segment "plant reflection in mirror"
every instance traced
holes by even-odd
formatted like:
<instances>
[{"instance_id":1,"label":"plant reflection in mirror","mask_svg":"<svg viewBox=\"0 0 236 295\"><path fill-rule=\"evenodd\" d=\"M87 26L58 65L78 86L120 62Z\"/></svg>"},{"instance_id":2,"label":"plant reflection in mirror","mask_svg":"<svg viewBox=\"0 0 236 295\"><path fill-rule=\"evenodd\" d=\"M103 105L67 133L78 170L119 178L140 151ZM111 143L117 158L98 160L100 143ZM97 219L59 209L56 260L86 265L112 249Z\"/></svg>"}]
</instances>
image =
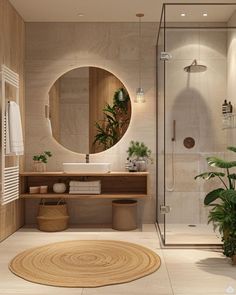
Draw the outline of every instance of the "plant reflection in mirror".
<instances>
[{"instance_id":1,"label":"plant reflection in mirror","mask_svg":"<svg viewBox=\"0 0 236 295\"><path fill-rule=\"evenodd\" d=\"M93 144L94 150L98 144L98 146L102 146L103 150L105 150L111 147L117 143L123 135L127 129L130 121L130 117L128 113L130 104L130 98L128 92L123 88L119 88L114 95L113 101L113 105L107 104L103 110L104 118L101 122L97 122L95 123L97 130ZM120 100L121 93L122 91L122 100Z\"/></svg>"}]
</instances>

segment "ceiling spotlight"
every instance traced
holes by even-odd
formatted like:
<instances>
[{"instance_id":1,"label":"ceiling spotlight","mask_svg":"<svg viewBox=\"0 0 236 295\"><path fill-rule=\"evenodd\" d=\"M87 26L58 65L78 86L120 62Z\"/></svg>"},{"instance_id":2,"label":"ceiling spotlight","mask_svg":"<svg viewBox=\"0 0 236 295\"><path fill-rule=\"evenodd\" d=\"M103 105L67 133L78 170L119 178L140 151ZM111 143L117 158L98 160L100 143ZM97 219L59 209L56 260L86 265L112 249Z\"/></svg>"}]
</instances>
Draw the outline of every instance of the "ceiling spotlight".
<instances>
[{"instance_id":1,"label":"ceiling spotlight","mask_svg":"<svg viewBox=\"0 0 236 295\"><path fill-rule=\"evenodd\" d=\"M209 15L207 13L203 13L203 16L206 17Z\"/></svg>"},{"instance_id":2,"label":"ceiling spotlight","mask_svg":"<svg viewBox=\"0 0 236 295\"><path fill-rule=\"evenodd\" d=\"M77 16L79 17L83 17L85 15L82 13L78 13Z\"/></svg>"},{"instance_id":3,"label":"ceiling spotlight","mask_svg":"<svg viewBox=\"0 0 236 295\"><path fill-rule=\"evenodd\" d=\"M187 15L185 13L181 13L181 16L184 17Z\"/></svg>"}]
</instances>

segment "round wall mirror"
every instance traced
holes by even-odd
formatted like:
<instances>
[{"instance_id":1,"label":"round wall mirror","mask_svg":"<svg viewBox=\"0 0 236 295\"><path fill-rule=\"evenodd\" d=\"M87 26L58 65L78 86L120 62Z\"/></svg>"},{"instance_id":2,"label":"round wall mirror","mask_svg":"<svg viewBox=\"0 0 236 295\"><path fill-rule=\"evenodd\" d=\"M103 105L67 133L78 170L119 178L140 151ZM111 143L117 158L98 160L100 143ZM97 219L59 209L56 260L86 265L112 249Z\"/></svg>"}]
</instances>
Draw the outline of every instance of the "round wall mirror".
<instances>
[{"instance_id":1,"label":"round wall mirror","mask_svg":"<svg viewBox=\"0 0 236 295\"><path fill-rule=\"evenodd\" d=\"M131 107L130 98L126 88L120 80L111 73L103 69L95 67L81 67L70 71L64 74L54 83L49 92L49 116L51 124L53 137L62 145L73 152L88 154L101 152L115 145L124 135L129 125L131 116Z\"/></svg>"}]
</instances>

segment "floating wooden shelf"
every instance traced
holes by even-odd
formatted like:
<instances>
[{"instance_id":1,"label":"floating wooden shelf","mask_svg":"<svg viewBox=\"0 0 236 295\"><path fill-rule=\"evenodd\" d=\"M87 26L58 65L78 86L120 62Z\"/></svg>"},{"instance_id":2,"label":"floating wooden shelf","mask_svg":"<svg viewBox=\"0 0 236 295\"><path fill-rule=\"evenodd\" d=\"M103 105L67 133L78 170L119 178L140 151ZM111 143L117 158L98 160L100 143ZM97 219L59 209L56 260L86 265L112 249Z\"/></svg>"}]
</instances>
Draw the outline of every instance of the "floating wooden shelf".
<instances>
[{"instance_id":1,"label":"floating wooden shelf","mask_svg":"<svg viewBox=\"0 0 236 295\"><path fill-rule=\"evenodd\" d=\"M20 198L27 199L42 199L40 198L47 199L45 198L52 199L64 198L67 199L84 199L82 200L88 199L86 200L95 199L145 199L150 197L149 195L143 194L96 194L98 195L93 194L87 195L75 194L71 194L67 193L63 194L50 193L46 194L34 194L24 193L20 195Z\"/></svg>"},{"instance_id":2,"label":"floating wooden shelf","mask_svg":"<svg viewBox=\"0 0 236 295\"><path fill-rule=\"evenodd\" d=\"M148 192L149 172L121 172L99 173L75 173L53 172L24 172L20 174L20 198L26 200L37 200L39 204L40 199L59 199L72 200L81 200L81 203L86 200L106 200L111 202L113 200L126 200L130 199L139 200L147 200L151 198ZM69 194L69 182L72 181L100 181L101 185L101 194ZM29 188L33 186L44 186L48 186L48 194L29 194ZM53 185L58 182L64 182L67 187L66 193L61 194L53 193Z\"/></svg>"},{"instance_id":3,"label":"floating wooden shelf","mask_svg":"<svg viewBox=\"0 0 236 295\"><path fill-rule=\"evenodd\" d=\"M136 177L140 176L141 177L146 176L150 173L148 172L124 172L120 172L99 173L93 173L89 172L85 173L74 173L56 172L24 172L20 173L20 176L24 176L27 177L27 176L31 177L36 176L34 177L51 176L65 177L76 176L80 177L87 176L93 176L112 177L116 176L119 177L123 177L121 176L130 177Z\"/></svg>"},{"instance_id":4,"label":"floating wooden shelf","mask_svg":"<svg viewBox=\"0 0 236 295\"><path fill-rule=\"evenodd\" d=\"M25 199L58 198L87 200L96 199L148 199L149 195L148 194L148 172L121 172L99 173L75 173L53 172L24 172L20 173L21 185L21 191L20 198ZM68 194L68 185L70 180L84 180L84 178L89 181L94 180L99 180L101 183L101 194ZM42 185L47 185L49 193L45 194L29 194L29 187L34 186L40 186ZM53 193L53 184L59 181L63 182L67 184L67 192L62 194Z\"/></svg>"}]
</instances>

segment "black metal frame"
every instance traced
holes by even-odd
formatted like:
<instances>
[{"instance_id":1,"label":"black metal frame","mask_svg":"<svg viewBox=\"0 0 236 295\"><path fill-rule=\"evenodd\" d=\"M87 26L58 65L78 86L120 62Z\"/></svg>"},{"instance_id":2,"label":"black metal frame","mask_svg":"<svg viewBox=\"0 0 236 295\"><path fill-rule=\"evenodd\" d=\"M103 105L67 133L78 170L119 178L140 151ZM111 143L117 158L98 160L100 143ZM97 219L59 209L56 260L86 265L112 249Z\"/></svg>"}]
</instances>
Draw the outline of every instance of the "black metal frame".
<instances>
[{"instance_id":1,"label":"black metal frame","mask_svg":"<svg viewBox=\"0 0 236 295\"><path fill-rule=\"evenodd\" d=\"M235 6L236 9L236 3L164 3L162 6L162 10L160 20L156 45L156 90L156 126L157 130L156 135L157 133L156 144L156 156L158 157L159 148L158 141L158 81L158 67L159 63L158 54L158 43L160 35L161 29L164 29L164 52L166 49L166 29L221 29L223 30L236 29L236 26L226 27L221 27L205 26L201 27L197 26L196 27L182 26L166 26L166 7L171 6ZM184 248L189 247L219 247L221 244L170 244L166 243L165 239L166 235L166 219L164 214L164 239L158 222L158 211L159 213L158 207L160 206L159 202L158 193L158 188L160 184L158 177L158 165L156 165L156 184L157 182L156 189L156 226L159 231L163 246L172 247ZM164 97L164 172L163 170L164 176L164 206L166 203L166 199L165 195L166 191L166 156L165 158L166 152L166 127L165 123L166 117L166 72L165 60L164 63L164 89L163 93ZM164 26L161 25L163 20Z\"/></svg>"}]
</instances>

